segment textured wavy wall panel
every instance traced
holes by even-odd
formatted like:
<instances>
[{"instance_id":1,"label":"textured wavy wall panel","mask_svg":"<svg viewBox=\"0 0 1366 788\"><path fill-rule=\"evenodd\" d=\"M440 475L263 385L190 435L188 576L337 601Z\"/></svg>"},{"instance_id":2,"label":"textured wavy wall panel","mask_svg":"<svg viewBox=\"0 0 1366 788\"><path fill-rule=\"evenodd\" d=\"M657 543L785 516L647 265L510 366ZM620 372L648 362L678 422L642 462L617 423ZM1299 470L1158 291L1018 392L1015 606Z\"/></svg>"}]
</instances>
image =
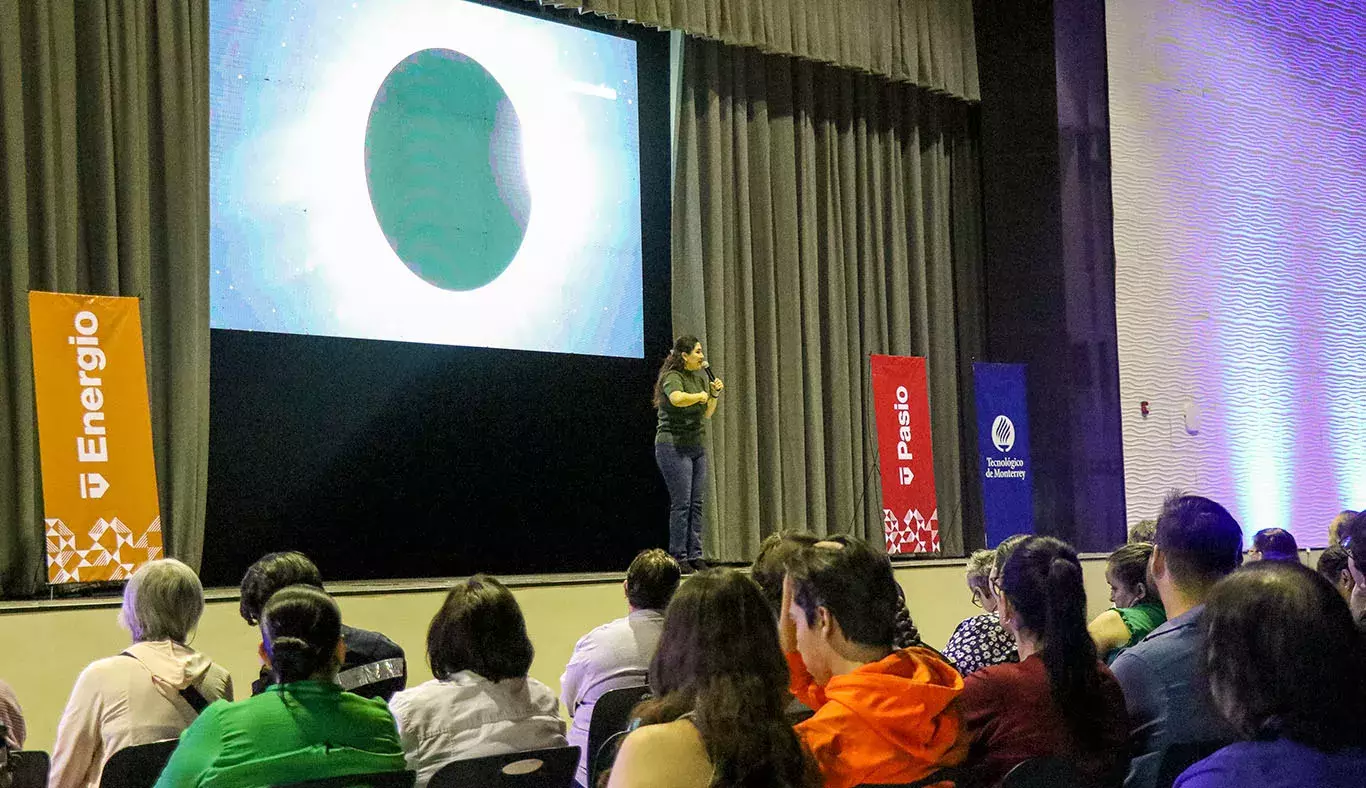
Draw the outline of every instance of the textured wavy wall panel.
<instances>
[{"instance_id":1,"label":"textured wavy wall panel","mask_svg":"<svg viewBox=\"0 0 1366 788\"><path fill-rule=\"evenodd\" d=\"M1107 13L1119 351L1127 503L1129 520L1151 516L1169 487L1210 495L1230 507L1248 532L1279 525L1295 532L1302 545L1323 545L1327 523L1341 507L1366 508L1366 141L1366 1L1354 0L1107 0ZM1138 403L1149 400L1153 415L1143 419ZM1194 435L1187 427L1184 410L1195 413Z\"/></svg>"}]
</instances>

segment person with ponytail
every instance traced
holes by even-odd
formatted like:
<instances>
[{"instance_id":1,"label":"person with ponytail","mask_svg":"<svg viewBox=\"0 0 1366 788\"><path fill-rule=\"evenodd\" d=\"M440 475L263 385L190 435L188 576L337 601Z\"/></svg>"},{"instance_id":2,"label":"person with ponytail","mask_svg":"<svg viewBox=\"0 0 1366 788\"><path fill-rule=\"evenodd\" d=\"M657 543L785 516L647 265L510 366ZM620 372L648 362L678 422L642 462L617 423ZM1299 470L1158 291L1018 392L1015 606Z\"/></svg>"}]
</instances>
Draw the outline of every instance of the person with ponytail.
<instances>
[{"instance_id":1,"label":"person with ponytail","mask_svg":"<svg viewBox=\"0 0 1366 788\"><path fill-rule=\"evenodd\" d=\"M156 787L282 785L313 779L405 770L405 762L394 719L383 700L366 698L342 690L335 679L345 653L339 608L326 593L310 586L290 586L271 595L259 619L262 638L259 653L276 682L259 695L237 703L215 702L181 735L179 744L157 782Z\"/></svg>"},{"instance_id":2,"label":"person with ponytail","mask_svg":"<svg viewBox=\"0 0 1366 788\"><path fill-rule=\"evenodd\" d=\"M670 496L669 535L669 552L682 566L697 569L707 568L703 558L703 497L706 482L707 458L702 442L703 426L714 414L724 386L721 380L704 373L705 358L701 343L695 336L685 335L677 339L661 367L654 389L653 402L658 414L655 442L655 457Z\"/></svg>"},{"instance_id":3,"label":"person with ponytail","mask_svg":"<svg viewBox=\"0 0 1366 788\"><path fill-rule=\"evenodd\" d=\"M699 573L682 585L667 608L659 645L648 672L652 698L639 705L633 714L641 725L626 737L612 768L607 788L711 788L819 788L820 775L784 714L789 702L788 675L770 608L756 582L731 569L711 569Z\"/></svg>"},{"instance_id":4,"label":"person with ponytail","mask_svg":"<svg viewBox=\"0 0 1366 788\"><path fill-rule=\"evenodd\" d=\"M1016 638L1021 662L987 667L967 677L958 706L971 741L966 767L972 784L995 785L1016 765L1033 757L1059 757L1071 762L1084 785L1119 786L1127 770L1128 721L1119 684L1100 659L1087 629L1085 593L1080 563L1072 547L1053 537L1032 537L1019 544L1001 569L998 580L1001 624Z\"/></svg>"}]
</instances>

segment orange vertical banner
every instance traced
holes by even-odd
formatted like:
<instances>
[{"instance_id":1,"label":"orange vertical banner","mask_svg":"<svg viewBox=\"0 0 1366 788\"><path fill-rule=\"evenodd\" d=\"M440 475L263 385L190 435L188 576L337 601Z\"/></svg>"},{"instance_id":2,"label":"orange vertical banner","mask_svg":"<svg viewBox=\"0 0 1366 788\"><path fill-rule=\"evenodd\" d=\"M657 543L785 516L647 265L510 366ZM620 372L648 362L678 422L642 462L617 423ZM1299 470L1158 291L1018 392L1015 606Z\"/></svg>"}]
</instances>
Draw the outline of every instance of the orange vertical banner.
<instances>
[{"instance_id":1,"label":"orange vertical banner","mask_svg":"<svg viewBox=\"0 0 1366 788\"><path fill-rule=\"evenodd\" d=\"M138 298L30 292L29 303L46 532L46 553L49 583L125 580L143 562L162 557L163 547L153 452L148 391Z\"/></svg>"}]
</instances>

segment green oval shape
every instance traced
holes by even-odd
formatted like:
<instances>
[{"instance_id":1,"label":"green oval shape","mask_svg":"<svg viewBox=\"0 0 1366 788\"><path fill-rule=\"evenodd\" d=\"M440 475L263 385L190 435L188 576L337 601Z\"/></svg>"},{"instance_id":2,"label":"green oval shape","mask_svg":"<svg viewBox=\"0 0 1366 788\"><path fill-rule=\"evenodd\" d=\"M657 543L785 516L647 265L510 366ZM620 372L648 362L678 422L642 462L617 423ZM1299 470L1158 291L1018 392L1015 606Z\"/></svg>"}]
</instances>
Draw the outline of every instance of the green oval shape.
<instances>
[{"instance_id":1,"label":"green oval shape","mask_svg":"<svg viewBox=\"0 0 1366 788\"><path fill-rule=\"evenodd\" d=\"M401 60L387 75L373 101L366 129L365 160L368 190L377 221L397 256L412 272L434 286L457 291L473 290L491 282L507 269L522 244L530 214L531 197L523 165L523 145L520 123L515 107L496 79L480 63L455 50L435 48L418 51Z\"/></svg>"}]
</instances>

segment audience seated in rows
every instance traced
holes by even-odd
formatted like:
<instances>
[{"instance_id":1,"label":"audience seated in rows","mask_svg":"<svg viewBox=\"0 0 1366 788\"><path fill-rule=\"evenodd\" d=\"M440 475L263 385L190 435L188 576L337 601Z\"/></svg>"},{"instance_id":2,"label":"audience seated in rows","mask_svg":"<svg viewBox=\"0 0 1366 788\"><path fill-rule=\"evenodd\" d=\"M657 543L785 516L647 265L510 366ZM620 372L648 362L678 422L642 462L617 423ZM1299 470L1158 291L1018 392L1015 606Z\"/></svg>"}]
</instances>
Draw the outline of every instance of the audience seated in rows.
<instances>
[{"instance_id":1,"label":"audience seated in rows","mask_svg":"<svg viewBox=\"0 0 1366 788\"><path fill-rule=\"evenodd\" d=\"M205 604L201 584L193 569L172 558L150 561L139 568L125 586L118 621L131 634L132 644L120 654L95 661L80 672L60 721L52 753L48 786L52 788L81 788L98 786L103 766L114 753L127 747L178 737L200 714L199 709L216 699L233 699L230 672L186 644L202 613Z\"/></svg>"},{"instance_id":2,"label":"audience seated in rows","mask_svg":"<svg viewBox=\"0 0 1366 788\"><path fill-rule=\"evenodd\" d=\"M1130 544L1139 543L1147 543L1151 544L1155 541L1155 537L1157 522L1155 519L1143 519L1130 525L1127 531L1126 543Z\"/></svg>"},{"instance_id":3,"label":"audience seated in rows","mask_svg":"<svg viewBox=\"0 0 1366 788\"><path fill-rule=\"evenodd\" d=\"M1352 574L1348 565L1349 557L1348 551L1336 543L1327 548L1321 553L1316 566L1316 571L1327 579L1345 600L1350 602L1354 584Z\"/></svg>"},{"instance_id":4,"label":"audience seated in rows","mask_svg":"<svg viewBox=\"0 0 1366 788\"><path fill-rule=\"evenodd\" d=\"M924 648L893 649L897 601L896 586L887 555L854 538L841 542L822 542L803 550L788 561L778 639L787 657L793 694L816 713L795 727L797 733L817 762L826 788L849 788L863 784L902 783L923 779L942 767L959 764L965 754L955 702L964 686L958 673L934 652Z\"/></svg>"},{"instance_id":5,"label":"audience seated in rows","mask_svg":"<svg viewBox=\"0 0 1366 788\"><path fill-rule=\"evenodd\" d=\"M403 649L382 634L343 625L342 636L347 648L337 680L342 688L363 696L387 699L407 685L407 667ZM239 611L243 619L252 626L258 626L261 611L269 598L278 590L293 585L306 585L322 590L321 573L311 560L300 552L278 552L268 554L249 567L241 582ZM259 677L252 685L252 695L261 693L271 682L270 672L263 668Z\"/></svg>"},{"instance_id":6,"label":"audience seated in rows","mask_svg":"<svg viewBox=\"0 0 1366 788\"><path fill-rule=\"evenodd\" d=\"M635 709L642 726L626 736L611 771L608 788L708 788L712 786L744 786L748 788L816 788L822 784L818 771L787 720L788 674L770 610L757 583L730 569L711 569L694 574L678 591L667 610L659 646L650 667L649 684L654 697Z\"/></svg>"},{"instance_id":7,"label":"audience seated in rows","mask_svg":"<svg viewBox=\"0 0 1366 788\"><path fill-rule=\"evenodd\" d=\"M454 760L546 748L566 746L565 727L553 689L527 675L535 654L520 607L510 591L492 576L476 575L452 588L429 626L427 638L428 661L435 679L395 694L389 704L397 723L408 767L417 772L417 786L424 786L441 767Z\"/></svg>"},{"instance_id":8,"label":"audience seated in rows","mask_svg":"<svg viewBox=\"0 0 1366 788\"><path fill-rule=\"evenodd\" d=\"M988 666L966 677L959 706L971 743L965 766L973 785L995 785L1016 765L1030 758L1054 757L1068 760L1087 785L1119 785L1128 766L1127 745L1129 729L1122 692L1113 675L1098 658L1096 647L1087 631L1085 593L1080 562L1073 548L1052 537L1031 537L1019 544L1003 567L999 578L1001 622L1018 643L1020 663Z\"/></svg>"},{"instance_id":9,"label":"audience seated in rows","mask_svg":"<svg viewBox=\"0 0 1366 788\"><path fill-rule=\"evenodd\" d=\"M5 725L5 744L11 749L22 749L27 736L27 728L20 705L14 691L7 682L0 681L0 724Z\"/></svg>"},{"instance_id":10,"label":"audience seated in rows","mask_svg":"<svg viewBox=\"0 0 1366 788\"><path fill-rule=\"evenodd\" d=\"M259 615L262 642L258 652L272 674L272 684L262 693L240 702L211 704L185 731L157 783L157 788L186 788L190 786L268 786L336 776L404 770L405 763L394 720L383 700L366 698L343 690L336 680L346 649L341 633L341 615L334 601L320 589L302 585L285 588L272 595Z\"/></svg>"},{"instance_id":11,"label":"audience seated in rows","mask_svg":"<svg viewBox=\"0 0 1366 788\"><path fill-rule=\"evenodd\" d=\"M1099 653L1107 664L1111 663L1122 650L1135 645L1166 620L1166 615L1148 572L1149 561L1154 548L1148 543L1129 543L1116 550L1108 557L1105 577L1110 589L1110 600L1114 607L1096 617L1087 627Z\"/></svg>"},{"instance_id":12,"label":"audience seated in rows","mask_svg":"<svg viewBox=\"0 0 1366 788\"><path fill-rule=\"evenodd\" d=\"M1301 788L1344 788L1366 784L1366 671L1366 650L1345 603L1330 583L1296 562L1258 562L1239 570L1217 584L1207 600L1201 623L1203 642L1200 660L1217 707L1242 739L1189 768L1177 781L1177 788Z\"/></svg>"},{"instance_id":13,"label":"audience seated in rows","mask_svg":"<svg viewBox=\"0 0 1366 788\"><path fill-rule=\"evenodd\" d=\"M589 764L594 754L588 752L590 722L597 700L610 690L646 685L650 662L653 658L662 632L665 610L679 587L682 567L663 549L651 549L640 552L628 566L624 587L628 612L626 616L597 627L579 640L560 680L562 702L573 720L567 742L582 749L576 779L578 786L587 786Z\"/></svg>"},{"instance_id":14,"label":"audience seated in rows","mask_svg":"<svg viewBox=\"0 0 1366 788\"><path fill-rule=\"evenodd\" d=\"M1254 535L1249 560L1255 561L1262 560L1285 561L1299 562L1298 546L1294 537L1289 531L1281 528L1267 528L1259 531Z\"/></svg>"},{"instance_id":15,"label":"audience seated in rows","mask_svg":"<svg viewBox=\"0 0 1366 788\"><path fill-rule=\"evenodd\" d=\"M966 581L974 604L982 609L983 613L967 618L958 625L943 649L946 659L955 665L960 674L966 676L986 666L1019 661L1015 643L1001 625L997 614L999 603L992 584L992 573L995 556L995 550L980 550L973 553L967 561Z\"/></svg>"},{"instance_id":16,"label":"audience seated in rows","mask_svg":"<svg viewBox=\"0 0 1366 788\"><path fill-rule=\"evenodd\" d=\"M1159 516L1150 573L1169 620L1117 657L1110 667L1122 686L1132 728L1133 759L1125 788L1154 788L1158 779L1163 753L1171 745L1232 740L1232 730L1216 711L1200 678L1201 620L1206 598L1214 584L1237 568L1241 561L1242 531L1235 519L1219 504L1199 496L1181 496L1167 500Z\"/></svg>"}]
</instances>

